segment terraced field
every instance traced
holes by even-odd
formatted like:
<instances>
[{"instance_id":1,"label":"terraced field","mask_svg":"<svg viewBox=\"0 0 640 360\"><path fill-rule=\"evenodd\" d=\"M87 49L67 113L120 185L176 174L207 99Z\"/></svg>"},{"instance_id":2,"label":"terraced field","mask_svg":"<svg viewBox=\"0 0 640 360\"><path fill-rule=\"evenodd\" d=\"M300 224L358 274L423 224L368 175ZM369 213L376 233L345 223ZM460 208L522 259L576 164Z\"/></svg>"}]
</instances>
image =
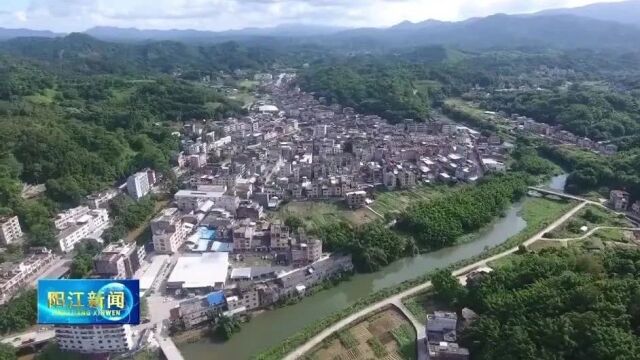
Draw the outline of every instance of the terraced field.
<instances>
[{"instance_id":1,"label":"terraced field","mask_svg":"<svg viewBox=\"0 0 640 360\"><path fill-rule=\"evenodd\" d=\"M309 360L334 360L338 359L345 360L372 359L415 359L415 330L407 319L395 309L388 309L363 320L351 327L340 331L312 350L304 357Z\"/></svg>"}]
</instances>

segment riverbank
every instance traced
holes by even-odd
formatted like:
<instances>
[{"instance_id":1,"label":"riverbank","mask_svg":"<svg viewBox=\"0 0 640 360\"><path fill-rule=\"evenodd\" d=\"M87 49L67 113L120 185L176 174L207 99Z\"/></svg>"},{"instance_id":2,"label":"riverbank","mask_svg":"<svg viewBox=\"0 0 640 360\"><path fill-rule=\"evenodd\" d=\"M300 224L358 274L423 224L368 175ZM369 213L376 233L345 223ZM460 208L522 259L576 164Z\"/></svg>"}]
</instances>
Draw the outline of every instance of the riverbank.
<instances>
[{"instance_id":1,"label":"riverbank","mask_svg":"<svg viewBox=\"0 0 640 360\"><path fill-rule=\"evenodd\" d=\"M212 357L221 358L246 359L276 344L286 341L287 337L302 331L307 327L349 307L377 292L421 276L433 270L446 267L454 263L479 254L486 250L502 243L517 234L526 227L526 223L518 214L522 208L523 202L512 204L505 212L506 216L501 217L478 237L475 241L401 259L373 273L357 273L349 280L341 283L335 287L320 292L311 297L306 297L293 305L268 311L253 318L251 322L244 325L241 331L226 343L218 343L206 340L180 347L183 355L191 360L207 360Z\"/></svg>"},{"instance_id":2,"label":"riverbank","mask_svg":"<svg viewBox=\"0 0 640 360\"><path fill-rule=\"evenodd\" d=\"M557 219L576 205L576 202L570 201L561 201L551 200L544 198L529 198L522 208L520 214L527 223L527 225L520 233L509 239L505 242L504 246L509 247L517 246L551 224ZM426 314L435 309L429 291L425 291L414 296L403 300L403 302L416 318L422 320L426 319ZM504 258L498 261L504 261L509 258Z\"/></svg>"},{"instance_id":3,"label":"riverbank","mask_svg":"<svg viewBox=\"0 0 640 360\"><path fill-rule=\"evenodd\" d=\"M391 295L380 300L375 301L352 313L348 313L338 320L329 324L324 328L319 329L317 333L304 340L298 345L288 349L283 346L279 346L259 355L258 359L285 359L292 360L300 358L308 351L333 333L343 328L362 316L377 310L389 304L397 304L403 299L414 295L431 287L430 277L435 273L433 271L419 279L424 281L419 282L404 289L399 289ZM442 269L446 271L451 271L452 275L458 277L466 274L479 267L485 266L490 262L503 258L518 251L520 246L505 247L505 243L471 259L466 259ZM588 203L583 201L546 227L521 243L520 245L527 246L541 239L544 233L552 230L584 207ZM399 287L406 287L404 283Z\"/></svg>"}]
</instances>

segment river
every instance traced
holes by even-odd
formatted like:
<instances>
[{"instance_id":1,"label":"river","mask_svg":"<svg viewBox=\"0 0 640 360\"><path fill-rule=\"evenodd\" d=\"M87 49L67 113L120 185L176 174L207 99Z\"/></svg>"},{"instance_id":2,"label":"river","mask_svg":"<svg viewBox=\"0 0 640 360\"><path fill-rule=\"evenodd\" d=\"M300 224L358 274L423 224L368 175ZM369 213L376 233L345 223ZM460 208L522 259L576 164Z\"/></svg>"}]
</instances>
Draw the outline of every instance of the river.
<instances>
[{"instance_id":1,"label":"river","mask_svg":"<svg viewBox=\"0 0 640 360\"><path fill-rule=\"evenodd\" d=\"M314 321L319 320L354 303L358 299L378 290L415 278L437 268L444 267L459 261L479 254L485 249L502 243L525 228L526 222L518 215L523 203L515 203L507 210L505 215L479 233L476 240L455 246L397 261L377 272L369 274L359 274L333 288L319 292L293 305L265 312L255 316L249 323L243 324L241 331L225 343L217 343L204 339L198 342L184 345L180 349L185 359L192 360L231 359L246 359L259 352L277 344Z\"/></svg>"},{"instance_id":2,"label":"river","mask_svg":"<svg viewBox=\"0 0 640 360\"><path fill-rule=\"evenodd\" d=\"M552 190L559 192L564 192L565 187L568 176L568 174L564 173L563 174L552 177L546 187Z\"/></svg>"}]
</instances>

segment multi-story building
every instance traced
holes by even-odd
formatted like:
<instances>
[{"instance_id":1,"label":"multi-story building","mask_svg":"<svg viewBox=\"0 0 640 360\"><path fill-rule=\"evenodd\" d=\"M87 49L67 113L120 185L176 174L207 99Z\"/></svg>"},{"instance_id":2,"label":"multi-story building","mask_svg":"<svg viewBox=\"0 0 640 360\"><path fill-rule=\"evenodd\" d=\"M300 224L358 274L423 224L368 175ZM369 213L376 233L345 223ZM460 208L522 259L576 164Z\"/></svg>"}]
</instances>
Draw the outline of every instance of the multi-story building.
<instances>
[{"instance_id":1,"label":"multi-story building","mask_svg":"<svg viewBox=\"0 0 640 360\"><path fill-rule=\"evenodd\" d=\"M155 251L159 253L170 254L176 252L185 241L192 225L183 223L181 215L177 208L168 208L163 210L161 214L152 220L150 224L152 233L152 239Z\"/></svg>"},{"instance_id":2,"label":"multi-story building","mask_svg":"<svg viewBox=\"0 0 640 360\"><path fill-rule=\"evenodd\" d=\"M222 309L225 304L225 298L222 291L214 291L202 298L198 297L190 299L180 302L180 305L170 310L170 320L174 322L180 320L186 329L190 329L206 322L221 313Z\"/></svg>"},{"instance_id":3,"label":"multi-story building","mask_svg":"<svg viewBox=\"0 0 640 360\"><path fill-rule=\"evenodd\" d=\"M252 250L255 246L253 241L255 229L255 223L248 223L240 226L233 230L233 235L234 251L247 251Z\"/></svg>"},{"instance_id":4,"label":"multi-story building","mask_svg":"<svg viewBox=\"0 0 640 360\"><path fill-rule=\"evenodd\" d=\"M109 244L94 259L94 274L104 277L108 277L121 279L132 278L136 271L140 268L145 255L144 247L139 247L134 243L127 243L122 242Z\"/></svg>"},{"instance_id":5,"label":"multi-story building","mask_svg":"<svg viewBox=\"0 0 640 360\"><path fill-rule=\"evenodd\" d=\"M289 228L283 224L279 221L273 221L270 226L270 248L274 250L285 249L289 247Z\"/></svg>"},{"instance_id":6,"label":"multi-story building","mask_svg":"<svg viewBox=\"0 0 640 360\"><path fill-rule=\"evenodd\" d=\"M8 245L14 242L19 239L23 236L22 230L17 215L12 217L0 217L0 243L3 245Z\"/></svg>"},{"instance_id":7,"label":"multi-story building","mask_svg":"<svg viewBox=\"0 0 640 360\"><path fill-rule=\"evenodd\" d=\"M47 265L53 261L54 257L51 251L45 248L35 248L34 251L19 263L4 263L0 264L0 304L3 304L7 301L21 289L25 287L28 280L47 268Z\"/></svg>"},{"instance_id":8,"label":"multi-story building","mask_svg":"<svg viewBox=\"0 0 640 360\"><path fill-rule=\"evenodd\" d=\"M367 192L361 190L359 191L346 192L345 196L347 204L350 208L357 208L361 207L365 205L366 198Z\"/></svg>"},{"instance_id":9,"label":"multi-story building","mask_svg":"<svg viewBox=\"0 0 640 360\"><path fill-rule=\"evenodd\" d=\"M613 208L617 211L626 211L629 205L630 201L630 194L627 192L619 190L612 190L610 193L610 203Z\"/></svg>"},{"instance_id":10,"label":"multi-story building","mask_svg":"<svg viewBox=\"0 0 640 360\"><path fill-rule=\"evenodd\" d=\"M68 252L72 250L78 242L92 234L101 231L109 225L108 211L105 209L95 209L91 210L87 207L82 206L58 215L55 221L56 228L60 230L56 237L61 251Z\"/></svg>"},{"instance_id":11,"label":"multi-story building","mask_svg":"<svg viewBox=\"0 0 640 360\"><path fill-rule=\"evenodd\" d=\"M427 315L426 333L427 351L427 359L450 360L469 360L469 353L468 349L461 347L456 343L457 339L457 335L456 331L457 325L457 317L456 313L440 311L436 311L432 314Z\"/></svg>"},{"instance_id":12,"label":"multi-story building","mask_svg":"<svg viewBox=\"0 0 640 360\"><path fill-rule=\"evenodd\" d=\"M257 203L247 200L240 202L238 209L236 211L236 218L241 219L246 218L250 219L254 221L258 221L263 215L263 207Z\"/></svg>"},{"instance_id":13,"label":"multi-story building","mask_svg":"<svg viewBox=\"0 0 640 360\"><path fill-rule=\"evenodd\" d=\"M110 353L117 353L130 351L134 348L133 335L130 325L85 325L79 326L67 325L55 327L55 333L56 341L61 350L74 352L95 354Z\"/></svg>"},{"instance_id":14,"label":"multi-story building","mask_svg":"<svg viewBox=\"0 0 640 360\"><path fill-rule=\"evenodd\" d=\"M139 172L132 175L127 179L127 191L130 196L135 199L139 199L149 193L151 187L149 181L149 176L146 171L144 172Z\"/></svg>"},{"instance_id":15,"label":"multi-story building","mask_svg":"<svg viewBox=\"0 0 640 360\"><path fill-rule=\"evenodd\" d=\"M318 261L322 256L322 241L315 239L311 239L299 242L291 246L291 261L294 266L303 266Z\"/></svg>"},{"instance_id":16,"label":"multi-story building","mask_svg":"<svg viewBox=\"0 0 640 360\"><path fill-rule=\"evenodd\" d=\"M196 211L206 203L204 202L210 201L216 204L223 197L226 190L225 186L218 186L213 190L180 190L175 194L174 198L179 209L186 212L192 211ZM232 212L236 212L234 208Z\"/></svg>"},{"instance_id":17,"label":"multi-story building","mask_svg":"<svg viewBox=\"0 0 640 360\"><path fill-rule=\"evenodd\" d=\"M227 307L229 311L232 311L244 308L244 310L251 310L260 307L260 297L257 288L252 287L241 289L239 288L232 292L233 295L226 297Z\"/></svg>"},{"instance_id":18,"label":"multi-story building","mask_svg":"<svg viewBox=\"0 0 640 360\"><path fill-rule=\"evenodd\" d=\"M85 203L89 208L93 209L104 208L108 205L109 201L116 197L120 193L115 189L111 189L106 191L89 195L85 198Z\"/></svg>"}]
</instances>

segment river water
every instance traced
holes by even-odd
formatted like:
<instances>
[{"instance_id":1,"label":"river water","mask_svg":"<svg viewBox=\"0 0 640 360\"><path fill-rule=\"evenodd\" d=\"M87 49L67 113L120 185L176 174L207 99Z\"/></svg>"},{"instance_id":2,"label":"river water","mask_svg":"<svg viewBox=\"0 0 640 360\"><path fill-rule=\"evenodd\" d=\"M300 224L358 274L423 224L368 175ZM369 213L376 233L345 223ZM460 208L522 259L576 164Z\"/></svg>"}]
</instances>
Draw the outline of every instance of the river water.
<instances>
[{"instance_id":1,"label":"river water","mask_svg":"<svg viewBox=\"0 0 640 360\"><path fill-rule=\"evenodd\" d=\"M217 343L204 339L196 343L183 345L180 349L185 359L190 360L233 359L246 359L259 352L277 344L314 321L321 319L352 304L360 298L376 291L422 275L434 269L444 267L459 261L479 254L485 249L502 243L525 228L526 222L518 215L523 203L516 203L507 210L505 215L483 230L474 241L409 258L397 261L375 273L367 274L359 274L333 288L319 292L293 305L256 315L249 323L243 324L241 331L233 336L228 342ZM557 179L556 187L560 185L561 180Z\"/></svg>"},{"instance_id":2,"label":"river water","mask_svg":"<svg viewBox=\"0 0 640 360\"><path fill-rule=\"evenodd\" d=\"M560 192L564 192L565 185L567 180L568 174L565 173L563 174L552 177L546 187L552 190Z\"/></svg>"}]
</instances>

